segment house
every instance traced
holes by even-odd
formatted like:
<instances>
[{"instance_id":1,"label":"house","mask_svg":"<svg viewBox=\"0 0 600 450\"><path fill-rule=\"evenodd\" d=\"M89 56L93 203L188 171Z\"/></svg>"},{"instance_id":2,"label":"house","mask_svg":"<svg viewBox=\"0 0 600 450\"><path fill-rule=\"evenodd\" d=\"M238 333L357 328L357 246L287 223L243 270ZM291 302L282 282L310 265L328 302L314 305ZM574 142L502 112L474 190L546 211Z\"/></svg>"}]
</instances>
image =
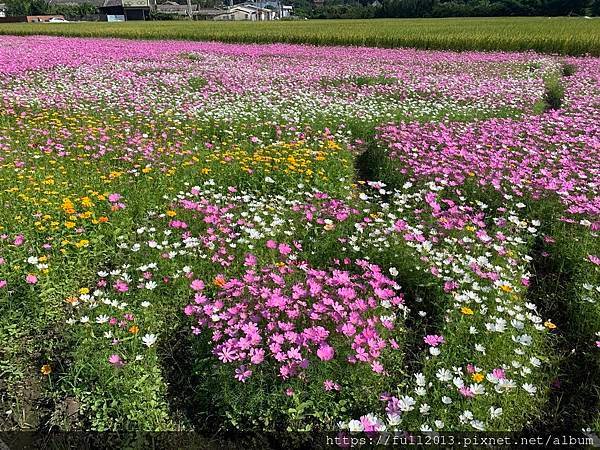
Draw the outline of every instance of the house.
<instances>
[{"instance_id":1,"label":"house","mask_svg":"<svg viewBox=\"0 0 600 450\"><path fill-rule=\"evenodd\" d=\"M212 20L216 17L224 13L226 11L222 9L203 8L199 8L193 12L193 18L196 20Z\"/></svg>"},{"instance_id":2,"label":"house","mask_svg":"<svg viewBox=\"0 0 600 450\"><path fill-rule=\"evenodd\" d=\"M253 21L269 21L291 16L292 12L292 6L284 6L279 3L270 1L265 1L267 2L247 3L241 4L230 7L227 11L220 15L214 17L214 20L227 21L238 21L242 20Z\"/></svg>"},{"instance_id":3,"label":"house","mask_svg":"<svg viewBox=\"0 0 600 450\"><path fill-rule=\"evenodd\" d=\"M99 8L100 11L107 16L110 22L112 17L116 21L120 20L121 16L125 20L145 20L150 17L150 12L156 9L156 0L104 0L103 4Z\"/></svg>"},{"instance_id":4,"label":"house","mask_svg":"<svg viewBox=\"0 0 600 450\"><path fill-rule=\"evenodd\" d=\"M226 12L226 10L214 8L202 8L198 5L192 5L190 12L187 5L181 5L173 1L169 1L157 5L156 10L159 13L179 17L187 17L191 16L194 20L212 20L213 18Z\"/></svg>"},{"instance_id":5,"label":"house","mask_svg":"<svg viewBox=\"0 0 600 450\"><path fill-rule=\"evenodd\" d=\"M168 1L163 4L157 5L157 12L159 13L180 16L188 16L190 13L187 5L181 5L172 1ZM191 10L197 9L197 5L193 5Z\"/></svg>"}]
</instances>

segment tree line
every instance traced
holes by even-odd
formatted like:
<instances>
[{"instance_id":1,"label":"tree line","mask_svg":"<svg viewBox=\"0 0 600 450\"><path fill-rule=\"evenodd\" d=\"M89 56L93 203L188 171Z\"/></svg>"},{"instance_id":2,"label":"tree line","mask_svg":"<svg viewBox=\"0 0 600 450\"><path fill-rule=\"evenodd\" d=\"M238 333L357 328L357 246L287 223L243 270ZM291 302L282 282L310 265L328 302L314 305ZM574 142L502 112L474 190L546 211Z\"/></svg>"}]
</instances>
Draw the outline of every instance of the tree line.
<instances>
[{"instance_id":1,"label":"tree line","mask_svg":"<svg viewBox=\"0 0 600 450\"><path fill-rule=\"evenodd\" d=\"M364 18L377 17L400 18L449 17L523 16L557 16L580 15L600 15L600 0L326 0L321 8L314 8L309 0L295 0L297 12L304 12L308 17L323 18Z\"/></svg>"},{"instance_id":2,"label":"tree line","mask_svg":"<svg viewBox=\"0 0 600 450\"><path fill-rule=\"evenodd\" d=\"M97 14L98 10L96 6L90 3L54 5L45 0L0 0L0 1L6 5L7 15L12 16L45 15L62 15L68 19L78 19L90 15Z\"/></svg>"}]
</instances>

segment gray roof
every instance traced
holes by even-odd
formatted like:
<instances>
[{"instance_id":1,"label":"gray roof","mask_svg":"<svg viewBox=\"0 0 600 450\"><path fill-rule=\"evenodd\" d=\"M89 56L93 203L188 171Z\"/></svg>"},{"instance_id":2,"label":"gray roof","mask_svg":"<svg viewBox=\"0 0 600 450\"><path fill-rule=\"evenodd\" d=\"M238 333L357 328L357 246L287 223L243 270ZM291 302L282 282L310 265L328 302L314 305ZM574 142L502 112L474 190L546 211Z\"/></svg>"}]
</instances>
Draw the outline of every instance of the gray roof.
<instances>
[{"instance_id":1,"label":"gray roof","mask_svg":"<svg viewBox=\"0 0 600 450\"><path fill-rule=\"evenodd\" d=\"M119 7L123 6L122 1L123 0L104 0L103 7Z\"/></svg>"}]
</instances>

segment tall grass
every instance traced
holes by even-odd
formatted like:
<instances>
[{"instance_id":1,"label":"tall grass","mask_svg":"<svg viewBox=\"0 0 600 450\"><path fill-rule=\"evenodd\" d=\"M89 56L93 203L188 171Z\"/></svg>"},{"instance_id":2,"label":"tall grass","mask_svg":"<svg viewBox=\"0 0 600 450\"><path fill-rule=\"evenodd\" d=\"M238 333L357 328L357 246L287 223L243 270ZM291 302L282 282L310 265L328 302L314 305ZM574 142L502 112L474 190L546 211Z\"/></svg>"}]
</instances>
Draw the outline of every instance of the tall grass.
<instances>
[{"instance_id":1,"label":"tall grass","mask_svg":"<svg viewBox=\"0 0 600 450\"><path fill-rule=\"evenodd\" d=\"M427 49L470 50L494 50L517 51L534 50L539 52L572 55L589 54L595 56L600 56L600 18L453 18L449 19L389 19L367 20L323 20L272 22L187 22L181 21L155 22L41 24L0 24L0 34L25 35L39 34L88 37L113 37L139 39L164 39L213 40L226 42L265 43L277 42L322 45L347 45L395 48L400 47L411 47Z\"/></svg>"}]
</instances>

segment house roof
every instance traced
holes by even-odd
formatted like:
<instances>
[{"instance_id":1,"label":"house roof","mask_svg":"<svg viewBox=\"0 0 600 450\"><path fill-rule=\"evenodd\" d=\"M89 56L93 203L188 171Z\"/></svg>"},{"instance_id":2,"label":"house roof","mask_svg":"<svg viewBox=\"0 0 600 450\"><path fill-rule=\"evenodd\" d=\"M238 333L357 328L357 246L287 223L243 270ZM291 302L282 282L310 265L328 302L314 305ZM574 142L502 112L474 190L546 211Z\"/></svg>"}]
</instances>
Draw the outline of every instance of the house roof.
<instances>
[{"instance_id":1,"label":"house roof","mask_svg":"<svg viewBox=\"0 0 600 450\"><path fill-rule=\"evenodd\" d=\"M166 13L179 13L186 14L187 12L187 7L186 5L172 4L163 4L161 5L157 5L157 9L159 12ZM198 5L195 5L191 7L193 12L197 6Z\"/></svg>"},{"instance_id":2,"label":"house roof","mask_svg":"<svg viewBox=\"0 0 600 450\"><path fill-rule=\"evenodd\" d=\"M123 5L122 0L104 0L102 7L122 7Z\"/></svg>"}]
</instances>

